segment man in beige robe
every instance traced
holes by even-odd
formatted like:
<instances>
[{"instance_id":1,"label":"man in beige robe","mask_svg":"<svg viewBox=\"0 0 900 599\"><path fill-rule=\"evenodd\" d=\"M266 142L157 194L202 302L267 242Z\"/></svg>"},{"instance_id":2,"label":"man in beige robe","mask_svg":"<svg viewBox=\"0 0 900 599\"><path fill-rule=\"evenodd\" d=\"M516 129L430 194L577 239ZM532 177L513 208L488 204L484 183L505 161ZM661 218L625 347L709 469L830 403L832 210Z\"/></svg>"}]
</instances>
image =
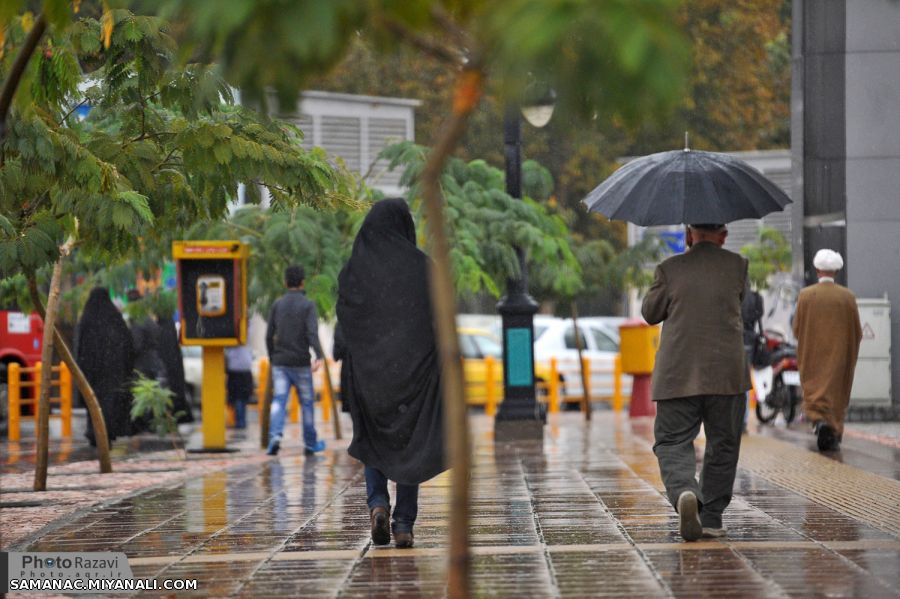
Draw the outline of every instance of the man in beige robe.
<instances>
[{"instance_id":1,"label":"man in beige robe","mask_svg":"<svg viewBox=\"0 0 900 599\"><path fill-rule=\"evenodd\" d=\"M806 417L815 427L819 451L837 450L842 437L844 419L849 400L862 334L856 299L853 293L834 281L834 276L844 265L839 253L824 248L816 254L813 262L820 282L801 290L793 323L793 330L798 342L798 361L803 397L803 406Z\"/></svg>"},{"instance_id":2,"label":"man in beige robe","mask_svg":"<svg viewBox=\"0 0 900 599\"><path fill-rule=\"evenodd\" d=\"M657 408L654 449L668 497L678 513L681 536L688 542L702 537L720 537L725 535L722 516L732 497L740 446L747 391L750 384L743 343L742 300L747 278L748 263L746 259L722 248L727 235L726 226L717 224L690 225L686 232L687 252L667 259L657 267L654 282L642 303L642 314L649 324L664 322L652 378L652 396ZM702 425L705 431L706 446L699 484L696 477L696 461L693 443Z\"/></svg>"}]
</instances>

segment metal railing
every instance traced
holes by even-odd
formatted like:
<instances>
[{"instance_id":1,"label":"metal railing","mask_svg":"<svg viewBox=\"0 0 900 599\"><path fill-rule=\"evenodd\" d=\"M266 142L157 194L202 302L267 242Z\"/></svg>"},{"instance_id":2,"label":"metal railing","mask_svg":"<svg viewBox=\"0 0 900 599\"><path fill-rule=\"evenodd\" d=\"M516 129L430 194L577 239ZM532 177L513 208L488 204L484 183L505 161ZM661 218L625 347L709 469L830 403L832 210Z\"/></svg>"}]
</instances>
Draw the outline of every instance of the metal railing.
<instances>
[{"instance_id":1,"label":"metal railing","mask_svg":"<svg viewBox=\"0 0 900 599\"><path fill-rule=\"evenodd\" d=\"M8 440L18 442L21 438L21 419L36 420L38 399L41 391L41 383L42 363L38 361L34 367L23 367L17 363L8 364ZM51 413L51 418L61 419L61 435L69 439L72 435L72 394L71 373L64 362L58 366L52 366L51 388L56 387L59 395L50 397L50 405L59 407L59 413ZM33 406L32 415L22 414L22 406ZM22 389L32 389L26 398ZM27 379L25 375L31 375Z\"/></svg>"},{"instance_id":2,"label":"metal railing","mask_svg":"<svg viewBox=\"0 0 900 599\"><path fill-rule=\"evenodd\" d=\"M549 361L549 369L546 373L546 380L538 380L535 386L538 399L547 403L549 412L554 413L558 412L563 403L581 403L585 397L577 361L572 361L572 368L560 368L560 363L555 357ZM484 404L486 414L495 415L498 402L502 400L502 365L493 357L483 358L485 376L485 380L466 380L468 404ZM621 368L621 357L617 353L612 370L595 363L587 357L583 358L585 372L589 374L589 391L597 386L594 382L596 378L612 377L611 394L599 394L589 393L589 402L606 401L610 403L613 410L620 413L625 403L625 396L623 392L623 374ZM560 375L565 372L569 377Z\"/></svg>"}]
</instances>

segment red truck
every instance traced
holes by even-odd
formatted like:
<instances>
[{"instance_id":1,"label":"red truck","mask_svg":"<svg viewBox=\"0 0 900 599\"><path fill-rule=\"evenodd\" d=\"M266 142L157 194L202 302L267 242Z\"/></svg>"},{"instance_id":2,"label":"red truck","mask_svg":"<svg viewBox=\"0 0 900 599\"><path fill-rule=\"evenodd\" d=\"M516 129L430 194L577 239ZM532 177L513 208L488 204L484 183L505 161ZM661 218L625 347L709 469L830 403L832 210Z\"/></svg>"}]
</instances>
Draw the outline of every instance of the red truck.
<instances>
[{"instance_id":1,"label":"red truck","mask_svg":"<svg viewBox=\"0 0 900 599\"><path fill-rule=\"evenodd\" d=\"M7 426L6 411L8 407L7 386L7 370L10 363L17 363L23 367L33 367L41 358L43 331L43 321L37 313L26 314L18 311L0 310L0 433L4 432Z\"/></svg>"}]
</instances>

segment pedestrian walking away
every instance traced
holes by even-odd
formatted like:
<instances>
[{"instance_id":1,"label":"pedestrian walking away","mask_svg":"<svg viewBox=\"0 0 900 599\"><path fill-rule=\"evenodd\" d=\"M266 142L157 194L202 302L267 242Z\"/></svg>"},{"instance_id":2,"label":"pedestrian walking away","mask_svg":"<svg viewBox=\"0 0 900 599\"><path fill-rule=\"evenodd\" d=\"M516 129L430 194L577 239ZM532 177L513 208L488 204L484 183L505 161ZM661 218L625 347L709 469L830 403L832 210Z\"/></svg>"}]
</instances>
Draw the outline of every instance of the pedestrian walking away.
<instances>
[{"instance_id":1,"label":"pedestrian walking away","mask_svg":"<svg viewBox=\"0 0 900 599\"><path fill-rule=\"evenodd\" d=\"M667 259L656 268L654 281L643 302L642 313L649 324L664 323L652 378L652 395L657 404L654 447L668 498L679 514L680 535L687 541L695 541L702 536L719 537L726 535L722 515L731 500L739 453L746 398L750 385L743 341L741 306L747 279L748 260L723 248L728 229L723 224L695 224L686 227L687 252ZM696 477L696 462L693 443L702 424L707 438L699 484Z\"/></svg>"},{"instance_id":2,"label":"pedestrian walking away","mask_svg":"<svg viewBox=\"0 0 900 599\"><path fill-rule=\"evenodd\" d=\"M271 368L273 384L273 395L270 413L268 455L277 455L280 449L284 427L287 403L292 387L296 389L301 405L304 446L304 452L308 455L324 450L326 444L317 437L314 418L314 393L312 373L320 368L323 354L318 335L317 311L313 302L306 297L304 290L305 273L302 266L292 265L285 269L285 284L288 291L274 303L270 311L266 335L266 342ZM312 362L310 354L312 348L317 358Z\"/></svg>"},{"instance_id":3,"label":"pedestrian walking away","mask_svg":"<svg viewBox=\"0 0 900 599\"><path fill-rule=\"evenodd\" d=\"M131 333L121 314L110 299L109 290L102 287L95 287L91 291L77 326L75 347L77 363L94 392L100 405L107 431L109 441L131 434L130 412L132 399L130 385L132 381L135 358ZM96 445L96 440L92 420L88 417L86 435L92 447Z\"/></svg>"},{"instance_id":4,"label":"pedestrian walking away","mask_svg":"<svg viewBox=\"0 0 900 599\"><path fill-rule=\"evenodd\" d=\"M227 390L227 399L235 413L235 429L246 429L246 407L253 393L252 356L250 348L246 345L225 347Z\"/></svg>"},{"instance_id":5,"label":"pedestrian walking away","mask_svg":"<svg viewBox=\"0 0 900 599\"><path fill-rule=\"evenodd\" d=\"M843 266L843 260L839 253L824 248L816 253L813 263L818 275L818 283L803 289L799 296L792 329L798 341L798 362L803 398L803 408L807 419L813 424L817 437L817 445L820 451L838 450L842 438L844 418L849 401L862 334L860 319L855 296L851 291L835 282L835 275Z\"/></svg>"},{"instance_id":6,"label":"pedestrian walking away","mask_svg":"<svg viewBox=\"0 0 900 599\"><path fill-rule=\"evenodd\" d=\"M429 259L416 245L415 227L407 203L402 199L396 198L377 202L366 217L353 245L351 257L340 274L337 312L346 346L343 363L351 393L350 411L354 427L349 454L364 463L372 541L378 545L389 544L392 532L396 547L412 547L419 485L444 470L440 374L429 292ZM389 479L397 483L395 503L392 514L388 486ZM392 515L390 531L387 522Z\"/></svg>"}]
</instances>

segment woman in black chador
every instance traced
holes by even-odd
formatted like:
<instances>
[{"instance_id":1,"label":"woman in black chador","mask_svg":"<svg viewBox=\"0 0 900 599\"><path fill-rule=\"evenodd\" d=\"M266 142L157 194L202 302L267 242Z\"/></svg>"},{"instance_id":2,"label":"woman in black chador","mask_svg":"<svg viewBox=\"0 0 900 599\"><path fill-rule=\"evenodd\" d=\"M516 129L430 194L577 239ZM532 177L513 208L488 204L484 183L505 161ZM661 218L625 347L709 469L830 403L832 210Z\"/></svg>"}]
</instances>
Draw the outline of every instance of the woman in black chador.
<instances>
[{"instance_id":1,"label":"woman in black chador","mask_svg":"<svg viewBox=\"0 0 900 599\"><path fill-rule=\"evenodd\" d=\"M178 334L172 316L157 316L159 348L158 352L163 365L168 389L173 393L172 402L172 413L178 415L177 420L178 424L194 422L194 418L186 397L186 387L182 356L178 339Z\"/></svg>"},{"instance_id":2,"label":"woman in black chador","mask_svg":"<svg viewBox=\"0 0 900 599\"><path fill-rule=\"evenodd\" d=\"M351 257L339 276L338 316L346 343L344 364L352 390L350 409L354 427L349 453L364 463L373 543L382 545L390 542L388 479L398 482L392 526L396 547L412 547L413 527L417 513L418 486L444 470L440 373L428 286L429 258L416 247L414 224L407 203L400 198L377 202L367 216L354 242Z\"/></svg>"},{"instance_id":3,"label":"woman in black chador","mask_svg":"<svg viewBox=\"0 0 900 599\"><path fill-rule=\"evenodd\" d=\"M92 388L100 404L110 442L118 436L128 436L131 431L130 418L131 396L130 387L134 365L134 355L131 334L122 316L111 300L107 288L95 287L90 293L77 326L76 337L76 350L77 362ZM88 417L86 435L92 445L96 444L91 419Z\"/></svg>"}]
</instances>

